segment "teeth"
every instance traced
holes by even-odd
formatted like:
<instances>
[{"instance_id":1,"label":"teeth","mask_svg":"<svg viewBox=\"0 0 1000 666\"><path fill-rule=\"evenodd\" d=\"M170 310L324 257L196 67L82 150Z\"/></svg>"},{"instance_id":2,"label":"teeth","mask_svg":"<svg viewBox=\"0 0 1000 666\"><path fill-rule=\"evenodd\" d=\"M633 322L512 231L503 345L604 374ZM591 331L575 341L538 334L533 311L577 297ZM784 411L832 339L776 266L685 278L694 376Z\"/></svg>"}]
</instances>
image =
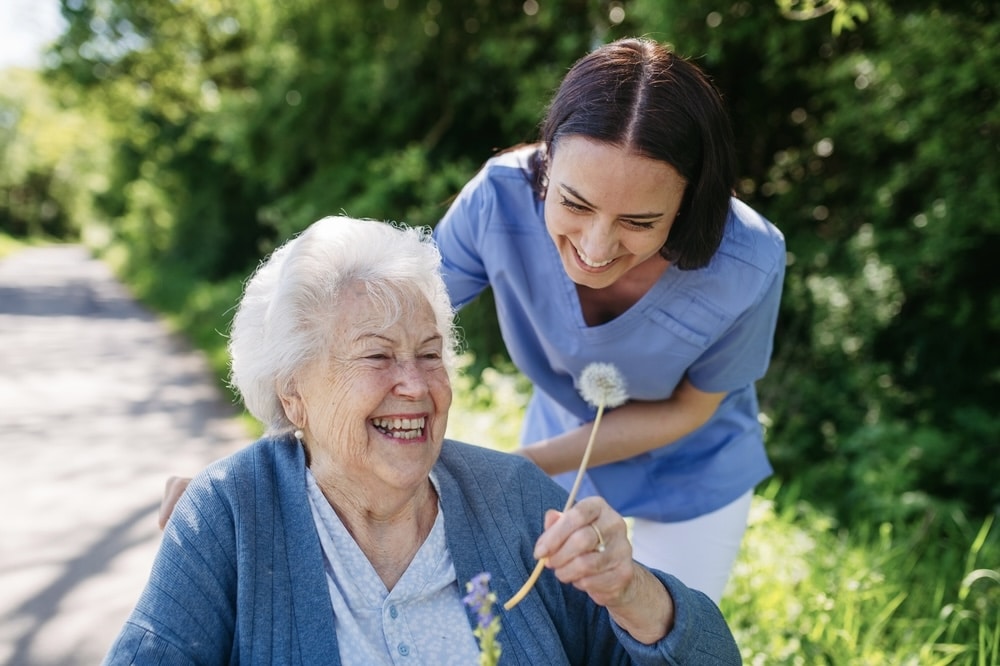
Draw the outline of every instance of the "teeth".
<instances>
[{"instance_id":1,"label":"teeth","mask_svg":"<svg viewBox=\"0 0 1000 666\"><path fill-rule=\"evenodd\" d=\"M609 264L613 261L613 258L607 260L603 262L594 262L587 257L582 251L578 250L577 249L577 253L581 260L588 266L594 268L600 268Z\"/></svg>"},{"instance_id":2,"label":"teeth","mask_svg":"<svg viewBox=\"0 0 1000 666\"><path fill-rule=\"evenodd\" d=\"M372 420L373 425L388 436L398 439L413 439L422 436L426 421L422 416L421 418L396 418L392 419L386 418L376 418Z\"/></svg>"}]
</instances>

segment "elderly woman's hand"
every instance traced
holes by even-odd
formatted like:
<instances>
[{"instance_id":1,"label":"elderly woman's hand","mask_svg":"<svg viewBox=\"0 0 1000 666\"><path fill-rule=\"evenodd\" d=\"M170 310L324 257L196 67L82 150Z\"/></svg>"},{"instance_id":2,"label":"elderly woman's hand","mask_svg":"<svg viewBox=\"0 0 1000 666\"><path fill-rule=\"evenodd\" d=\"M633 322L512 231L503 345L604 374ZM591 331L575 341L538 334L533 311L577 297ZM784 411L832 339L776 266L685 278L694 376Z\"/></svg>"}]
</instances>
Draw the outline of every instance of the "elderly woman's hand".
<instances>
[{"instance_id":1,"label":"elderly woman's hand","mask_svg":"<svg viewBox=\"0 0 1000 666\"><path fill-rule=\"evenodd\" d=\"M536 558L548 557L547 565L558 579L585 592L598 604L607 608L613 619L635 639L646 644L662 639L673 626L674 611L672 599L663 584L646 569L632 559L632 549L624 519L600 497L587 497L564 513L554 510L548 511L545 517L545 531L537 541L534 553Z\"/></svg>"},{"instance_id":2,"label":"elderly woman's hand","mask_svg":"<svg viewBox=\"0 0 1000 666\"><path fill-rule=\"evenodd\" d=\"M191 481L191 477L183 477L171 476L166 480L163 497L161 503L158 515L158 524L161 530L164 529L179 499Z\"/></svg>"}]
</instances>

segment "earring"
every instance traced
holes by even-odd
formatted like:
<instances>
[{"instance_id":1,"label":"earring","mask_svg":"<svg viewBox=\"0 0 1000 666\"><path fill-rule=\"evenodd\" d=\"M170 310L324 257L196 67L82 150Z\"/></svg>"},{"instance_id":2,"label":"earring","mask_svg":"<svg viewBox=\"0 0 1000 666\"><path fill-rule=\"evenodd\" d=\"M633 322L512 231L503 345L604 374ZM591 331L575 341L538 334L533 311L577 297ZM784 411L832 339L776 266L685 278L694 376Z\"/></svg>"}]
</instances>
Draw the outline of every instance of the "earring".
<instances>
[{"instance_id":1,"label":"earring","mask_svg":"<svg viewBox=\"0 0 1000 666\"><path fill-rule=\"evenodd\" d=\"M300 429L296 429L293 434L293 435L301 444L303 441L304 435L304 431Z\"/></svg>"}]
</instances>

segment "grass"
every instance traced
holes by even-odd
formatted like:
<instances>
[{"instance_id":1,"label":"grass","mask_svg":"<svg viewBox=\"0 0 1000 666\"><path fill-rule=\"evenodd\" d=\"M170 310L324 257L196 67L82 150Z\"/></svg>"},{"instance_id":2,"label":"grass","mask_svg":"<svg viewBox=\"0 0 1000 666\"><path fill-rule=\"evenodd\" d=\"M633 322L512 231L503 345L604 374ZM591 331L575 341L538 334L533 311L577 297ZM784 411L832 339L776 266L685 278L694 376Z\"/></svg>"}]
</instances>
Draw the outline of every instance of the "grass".
<instances>
[{"instance_id":1,"label":"grass","mask_svg":"<svg viewBox=\"0 0 1000 666\"><path fill-rule=\"evenodd\" d=\"M14 252L22 247L22 243L5 234L0 233L0 259Z\"/></svg>"},{"instance_id":2,"label":"grass","mask_svg":"<svg viewBox=\"0 0 1000 666\"><path fill-rule=\"evenodd\" d=\"M899 526L888 523L844 529L803 501L783 508L777 500L780 484L774 481L755 496L750 525L722 607L733 627L747 664L887 664L905 666L959 664L981 666L1000 664L1000 575L996 572L1000 549L991 518L985 519L974 532L961 515L928 515L923 525Z\"/></svg>"},{"instance_id":3,"label":"grass","mask_svg":"<svg viewBox=\"0 0 1000 666\"><path fill-rule=\"evenodd\" d=\"M14 237L0 231L0 259L24 248L28 247L48 244L57 241L46 239Z\"/></svg>"}]
</instances>

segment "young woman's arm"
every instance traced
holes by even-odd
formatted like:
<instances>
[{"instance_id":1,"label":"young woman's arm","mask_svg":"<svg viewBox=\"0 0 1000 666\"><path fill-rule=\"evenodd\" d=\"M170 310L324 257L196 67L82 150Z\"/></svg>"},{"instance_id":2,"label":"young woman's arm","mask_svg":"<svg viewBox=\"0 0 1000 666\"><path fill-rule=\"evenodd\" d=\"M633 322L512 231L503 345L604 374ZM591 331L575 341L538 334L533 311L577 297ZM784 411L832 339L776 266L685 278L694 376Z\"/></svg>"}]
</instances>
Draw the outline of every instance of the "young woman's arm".
<instances>
[{"instance_id":1,"label":"young woman's arm","mask_svg":"<svg viewBox=\"0 0 1000 666\"><path fill-rule=\"evenodd\" d=\"M692 432L707 422L727 393L708 393L698 390L686 378L667 400L648 402L631 402L604 414L591 454L590 465L595 466L627 459L673 442ZM563 434L531 444L517 451L530 459L550 475L577 470L593 426L589 423Z\"/></svg>"}]
</instances>

